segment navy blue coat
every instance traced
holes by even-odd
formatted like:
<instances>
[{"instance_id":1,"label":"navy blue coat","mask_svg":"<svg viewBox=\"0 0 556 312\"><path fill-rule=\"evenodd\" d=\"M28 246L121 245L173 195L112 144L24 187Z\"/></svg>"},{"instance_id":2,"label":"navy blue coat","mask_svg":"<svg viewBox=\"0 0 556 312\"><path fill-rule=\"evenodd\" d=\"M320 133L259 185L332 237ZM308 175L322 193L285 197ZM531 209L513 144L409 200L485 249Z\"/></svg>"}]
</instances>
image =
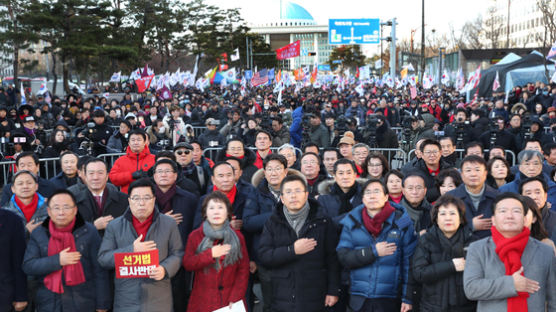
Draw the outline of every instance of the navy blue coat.
<instances>
[{"instance_id":1,"label":"navy blue coat","mask_svg":"<svg viewBox=\"0 0 556 312\"><path fill-rule=\"evenodd\" d=\"M238 186L236 195L235 200L232 206L232 211L234 216L238 219L243 220L244 210L245 204L249 195L247 188L242 188ZM207 195L202 196L199 200L194 220L193 227L195 229L200 226L203 220L202 211L202 203L206 197L209 193L213 192L214 188L210 187L207 192Z\"/></svg>"},{"instance_id":2,"label":"navy blue coat","mask_svg":"<svg viewBox=\"0 0 556 312\"><path fill-rule=\"evenodd\" d=\"M463 200L465 204L466 208L465 213L465 217L467 224L469 228L473 229L475 238L482 238L486 237L491 236L491 230L485 230L475 231L473 228L473 218L479 215L483 214L483 218L492 218L492 206L496 197L501 191L495 189L486 184L485 185L485 189L477 210L476 211L474 207L471 199L469 195L465 189L465 185L463 183L455 189L448 192L450 194L454 196ZM517 189L515 191L517 194Z\"/></svg>"},{"instance_id":3,"label":"navy blue coat","mask_svg":"<svg viewBox=\"0 0 556 312\"><path fill-rule=\"evenodd\" d=\"M39 177L39 182L38 193L45 197L46 198L48 198L53 194L56 189L54 186L50 181L45 179L41 177ZM3 188L2 193L2 197L0 200L0 206L5 206L10 200L13 194L13 193L11 189L11 182L10 184L6 184Z\"/></svg>"},{"instance_id":4,"label":"navy blue coat","mask_svg":"<svg viewBox=\"0 0 556 312\"><path fill-rule=\"evenodd\" d=\"M27 301L27 279L25 274L22 269L22 264L26 246L26 242L25 229L21 221L19 216L5 209L0 209L0 247L3 251L4 255L0 259L0 295L0 310L4 311L9 310L12 306L12 302L16 301L20 302Z\"/></svg>"},{"instance_id":5,"label":"navy blue coat","mask_svg":"<svg viewBox=\"0 0 556 312\"><path fill-rule=\"evenodd\" d=\"M551 202L551 210L556 211L556 184L549 176L543 175L544 178L548 185L548 195L547 202ZM515 180L502 186L499 189L500 192L509 192L518 193L519 185L526 177L523 177L521 172L518 172L515 176Z\"/></svg>"},{"instance_id":6,"label":"navy blue coat","mask_svg":"<svg viewBox=\"0 0 556 312\"><path fill-rule=\"evenodd\" d=\"M252 250L258 250L260 242L260 237L262 233L264 225L271 216L278 201L268 189L268 183L265 178L258 186L255 192L252 192L247 199L244 210L243 229L247 232L251 234L252 244L249 249ZM260 263L257 253L252 253L251 260Z\"/></svg>"},{"instance_id":7,"label":"navy blue coat","mask_svg":"<svg viewBox=\"0 0 556 312\"><path fill-rule=\"evenodd\" d=\"M63 172L60 172L54 177L48 180L53 186L56 190L62 189L66 189L71 186L66 184L65 176ZM77 184L81 184L81 181L79 177L77 177Z\"/></svg>"},{"instance_id":8,"label":"navy blue coat","mask_svg":"<svg viewBox=\"0 0 556 312\"><path fill-rule=\"evenodd\" d=\"M193 225L195 217L197 207L199 206L199 198L192 193L177 187L176 189L176 193L172 199L172 209L174 214L181 213L183 217L182 222L178 226L184 249L189 235L193 230Z\"/></svg>"},{"instance_id":9,"label":"navy blue coat","mask_svg":"<svg viewBox=\"0 0 556 312\"><path fill-rule=\"evenodd\" d=\"M338 240L336 229L330 219L322 213L321 208L316 200L309 199L310 210L306 220L298 235L287 221L283 211L282 202L278 203L272 215L265 225L260 239L259 258L262 264L270 270L273 294L271 303L273 311L288 311L293 312L324 311L325 295L339 296L339 282L340 278L339 265L335 249ZM302 255L296 255L294 249L294 242L300 238L313 238L318 242L314 250Z\"/></svg>"},{"instance_id":10,"label":"navy blue coat","mask_svg":"<svg viewBox=\"0 0 556 312\"><path fill-rule=\"evenodd\" d=\"M325 213L331 218L334 223L338 228L338 231L340 231L340 222L345 216L349 211L343 213L339 213L339 209L341 208L341 195L333 192L332 186L336 183L332 180L333 181L323 181L319 186L319 194L318 200L320 204L323 208ZM350 202L350 207L353 208L358 206L362 204L362 198L361 183L356 182L357 188L357 192L352 198Z\"/></svg>"},{"instance_id":11,"label":"navy blue coat","mask_svg":"<svg viewBox=\"0 0 556 312\"><path fill-rule=\"evenodd\" d=\"M86 222L77 213L73 234L77 251L81 253L81 262L86 281L80 285L72 286L63 285L64 289L64 294L56 294L45 287L43 280L49 274L62 268L59 259L59 255L48 256L48 247L50 236L48 227L50 219L48 218L32 232L25 254L23 265L23 270L29 275L38 277L39 285L36 295L36 301L39 312L70 311L91 311L95 309L109 309L112 304L108 279L108 272L102 269L97 259L101 239L95 227L91 224Z\"/></svg>"},{"instance_id":12,"label":"navy blue coat","mask_svg":"<svg viewBox=\"0 0 556 312\"><path fill-rule=\"evenodd\" d=\"M339 243L337 247L338 257L342 265L350 270L350 296L351 294L350 304L353 309L359 309L366 298L393 298L400 299L406 303L412 303L408 289L410 262L417 243L417 237L413 228L413 224L408 215L398 209L387 218L380 233L376 238L370 234L363 224L362 215L364 204L352 209L340 223L343 227ZM386 241L396 243L397 248L395 253L389 256L379 257L375 247L377 243Z\"/></svg>"}]
</instances>

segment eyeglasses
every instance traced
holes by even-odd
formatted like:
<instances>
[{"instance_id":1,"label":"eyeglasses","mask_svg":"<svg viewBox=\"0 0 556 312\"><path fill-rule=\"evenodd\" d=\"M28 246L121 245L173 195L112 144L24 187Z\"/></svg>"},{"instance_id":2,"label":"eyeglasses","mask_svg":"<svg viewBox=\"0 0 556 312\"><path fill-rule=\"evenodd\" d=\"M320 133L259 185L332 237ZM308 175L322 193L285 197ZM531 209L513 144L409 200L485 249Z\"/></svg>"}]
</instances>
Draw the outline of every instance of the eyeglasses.
<instances>
[{"instance_id":1,"label":"eyeglasses","mask_svg":"<svg viewBox=\"0 0 556 312\"><path fill-rule=\"evenodd\" d=\"M278 167L274 168L267 168L264 170L270 173L278 173L283 171L285 169L282 167Z\"/></svg>"},{"instance_id":2,"label":"eyeglasses","mask_svg":"<svg viewBox=\"0 0 556 312\"><path fill-rule=\"evenodd\" d=\"M425 151L422 153L428 156L432 155L436 155L441 151L435 150L437 151Z\"/></svg>"},{"instance_id":3,"label":"eyeglasses","mask_svg":"<svg viewBox=\"0 0 556 312\"><path fill-rule=\"evenodd\" d=\"M130 198L130 200L136 203L143 202L147 202L153 199L155 197L151 196L147 196L143 197L138 196L134 196Z\"/></svg>"},{"instance_id":4,"label":"eyeglasses","mask_svg":"<svg viewBox=\"0 0 556 312\"><path fill-rule=\"evenodd\" d=\"M72 210L76 206L69 206L65 205L67 206L58 206L50 207L51 210L57 213L62 212L67 212Z\"/></svg>"},{"instance_id":5,"label":"eyeglasses","mask_svg":"<svg viewBox=\"0 0 556 312\"><path fill-rule=\"evenodd\" d=\"M191 151L186 149L187 150L179 150L175 152L176 154L180 156L184 154L187 155L189 155Z\"/></svg>"},{"instance_id":6,"label":"eyeglasses","mask_svg":"<svg viewBox=\"0 0 556 312\"><path fill-rule=\"evenodd\" d=\"M167 174L174 173L174 171L172 170L155 170L155 173L158 174Z\"/></svg>"},{"instance_id":7,"label":"eyeglasses","mask_svg":"<svg viewBox=\"0 0 556 312\"><path fill-rule=\"evenodd\" d=\"M305 193L305 191L301 189L297 189L295 190L288 190L284 191L284 193L283 194L288 196L297 195L303 193Z\"/></svg>"},{"instance_id":8,"label":"eyeglasses","mask_svg":"<svg viewBox=\"0 0 556 312\"><path fill-rule=\"evenodd\" d=\"M363 195L366 196L370 196L374 194L374 195L383 194L383 190L381 189L376 189L374 190L369 190L364 192Z\"/></svg>"}]
</instances>

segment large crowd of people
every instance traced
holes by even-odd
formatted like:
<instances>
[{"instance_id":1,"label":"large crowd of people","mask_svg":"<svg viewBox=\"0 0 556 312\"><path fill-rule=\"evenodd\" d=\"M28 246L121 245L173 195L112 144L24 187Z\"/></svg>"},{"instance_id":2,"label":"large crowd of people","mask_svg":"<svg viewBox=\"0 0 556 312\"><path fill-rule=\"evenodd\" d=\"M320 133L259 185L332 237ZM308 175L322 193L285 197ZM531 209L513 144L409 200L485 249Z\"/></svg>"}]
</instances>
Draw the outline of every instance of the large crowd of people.
<instances>
[{"instance_id":1,"label":"large crowd of people","mask_svg":"<svg viewBox=\"0 0 556 312\"><path fill-rule=\"evenodd\" d=\"M0 311L212 311L239 303L247 311L401 311L556 311L556 144L553 127L556 123L556 86L538 82L515 88L511 92L465 101L464 95L449 87L419 88L413 96L408 87L399 90L368 83L361 94L354 83L344 88L287 87L278 97L270 86L249 89L212 87L205 90L190 88L173 90L172 99L159 99L156 95L127 93L121 98L108 98L95 95L28 97L22 106L15 90L0 90L0 143L4 161L0 219L0 246L5 250L0 265ZM157 250L160 264L148 271L148 278L116 278L115 253ZM104 161L106 153L118 156L115 161Z\"/></svg>"}]
</instances>

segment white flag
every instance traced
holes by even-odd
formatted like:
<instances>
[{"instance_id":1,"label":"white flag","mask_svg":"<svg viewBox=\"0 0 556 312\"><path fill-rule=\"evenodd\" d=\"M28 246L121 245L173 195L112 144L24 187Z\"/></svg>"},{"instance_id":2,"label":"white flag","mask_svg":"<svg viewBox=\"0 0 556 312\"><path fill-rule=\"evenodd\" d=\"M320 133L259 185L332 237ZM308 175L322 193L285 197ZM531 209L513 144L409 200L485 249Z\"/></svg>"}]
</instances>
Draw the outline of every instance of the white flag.
<instances>
[{"instance_id":1,"label":"white flag","mask_svg":"<svg viewBox=\"0 0 556 312\"><path fill-rule=\"evenodd\" d=\"M500 88L499 73L497 70L496 74L495 81L494 79L492 90L494 92Z\"/></svg>"},{"instance_id":2,"label":"white flag","mask_svg":"<svg viewBox=\"0 0 556 312\"><path fill-rule=\"evenodd\" d=\"M240 59L239 48L237 48L235 49L233 54L231 54L230 58L232 62L238 61Z\"/></svg>"},{"instance_id":3,"label":"white flag","mask_svg":"<svg viewBox=\"0 0 556 312\"><path fill-rule=\"evenodd\" d=\"M114 73L113 74L110 79L110 82L120 82L121 76L121 70L120 72Z\"/></svg>"}]
</instances>

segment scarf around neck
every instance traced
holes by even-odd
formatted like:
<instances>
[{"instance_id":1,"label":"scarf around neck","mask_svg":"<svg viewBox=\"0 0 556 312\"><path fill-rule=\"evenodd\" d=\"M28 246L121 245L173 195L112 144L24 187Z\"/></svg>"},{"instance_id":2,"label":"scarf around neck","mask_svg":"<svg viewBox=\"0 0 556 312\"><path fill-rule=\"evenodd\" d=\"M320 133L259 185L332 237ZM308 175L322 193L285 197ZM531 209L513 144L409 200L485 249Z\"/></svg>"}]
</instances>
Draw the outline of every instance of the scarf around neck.
<instances>
[{"instance_id":1,"label":"scarf around neck","mask_svg":"<svg viewBox=\"0 0 556 312\"><path fill-rule=\"evenodd\" d=\"M154 212L143 222L139 221L136 217L132 215L132 225L134 228L136 232L138 237L143 234L141 241L141 242L145 241L148 231L153 222L153 218Z\"/></svg>"},{"instance_id":2,"label":"scarf around neck","mask_svg":"<svg viewBox=\"0 0 556 312\"><path fill-rule=\"evenodd\" d=\"M495 251L503 263L504 263L506 275L511 275L517 271L522 267L521 257L529 239L530 234L530 230L526 227L523 228L522 232L515 236L510 238L506 238L493 226L491 227L492 239L496 247ZM527 299L529 297L529 293L525 292L518 292L518 295L507 299L507 312L528 312Z\"/></svg>"},{"instance_id":3,"label":"scarf around neck","mask_svg":"<svg viewBox=\"0 0 556 312\"><path fill-rule=\"evenodd\" d=\"M224 267L226 267L235 263L242 258L240 239L231 227L229 222L227 219L220 229L214 229L206 219L202 225L203 232L204 236L196 251L196 255L214 246L216 241L221 241L222 244L229 244L231 247L230 252L224 257L223 262L221 258L216 260L214 266L215 270L219 271L221 267L221 260L223 263Z\"/></svg>"},{"instance_id":4,"label":"scarf around neck","mask_svg":"<svg viewBox=\"0 0 556 312\"><path fill-rule=\"evenodd\" d=\"M283 207L283 212L288 223L294 230L296 233L298 237L301 229L305 223L306 220L308 216L310 209L309 203L310 202L306 201L305 205L301 208L299 212L295 213L291 213L284 204Z\"/></svg>"},{"instance_id":5,"label":"scarf around neck","mask_svg":"<svg viewBox=\"0 0 556 312\"><path fill-rule=\"evenodd\" d=\"M64 266L60 269L49 274L43 280L46 288L55 293L60 294L64 293L63 285L65 281L66 286L75 286L85 282L85 277L81 261L77 262L79 263ZM63 250L69 247L69 252L76 252L76 247L75 240L72 231L75 225L76 219L74 218L72 222L67 226L63 228L56 228L51 219L49 222L49 229L50 237L48 245L48 257L53 256L60 253ZM62 278L64 278L64 282L62 282Z\"/></svg>"},{"instance_id":6,"label":"scarf around neck","mask_svg":"<svg viewBox=\"0 0 556 312\"><path fill-rule=\"evenodd\" d=\"M390 204L389 202L386 202L382 210L372 217L368 214L366 207L362 208L362 219L365 227L374 237L378 237L382 229L384 221L389 218L389 216L396 210Z\"/></svg>"},{"instance_id":7,"label":"scarf around neck","mask_svg":"<svg viewBox=\"0 0 556 312\"><path fill-rule=\"evenodd\" d=\"M25 205L18 197L14 195L14 198L15 202L21 211L24 215L27 222L30 222L34 214L39 207L38 206L38 202L39 198L37 194L38 193L35 193L32 200L31 201L28 205Z\"/></svg>"},{"instance_id":8,"label":"scarf around neck","mask_svg":"<svg viewBox=\"0 0 556 312\"><path fill-rule=\"evenodd\" d=\"M187 177L195 172L196 172L196 166L194 162L195 161L191 161L191 162L182 168L183 172Z\"/></svg>"},{"instance_id":9,"label":"scarf around neck","mask_svg":"<svg viewBox=\"0 0 556 312\"><path fill-rule=\"evenodd\" d=\"M336 182L332 185L331 192L340 196L340 208L338 214L339 215L343 214L350 211L353 208L351 204L351 199L357 194L358 188L357 182L354 183L348 191L349 192L345 193L344 192Z\"/></svg>"},{"instance_id":10,"label":"scarf around neck","mask_svg":"<svg viewBox=\"0 0 556 312\"><path fill-rule=\"evenodd\" d=\"M170 188L169 190L164 193L157 185L155 191L156 200L159 209L162 213L166 213L172 210L172 200L175 194L176 194L177 188L176 183L174 183Z\"/></svg>"},{"instance_id":11,"label":"scarf around neck","mask_svg":"<svg viewBox=\"0 0 556 312\"><path fill-rule=\"evenodd\" d=\"M228 192L222 191L224 190L219 190L215 184L213 187L213 191L219 191L223 193L227 196L230 201L230 202L232 205L234 204L237 193L237 186L234 184L233 188Z\"/></svg>"}]
</instances>

